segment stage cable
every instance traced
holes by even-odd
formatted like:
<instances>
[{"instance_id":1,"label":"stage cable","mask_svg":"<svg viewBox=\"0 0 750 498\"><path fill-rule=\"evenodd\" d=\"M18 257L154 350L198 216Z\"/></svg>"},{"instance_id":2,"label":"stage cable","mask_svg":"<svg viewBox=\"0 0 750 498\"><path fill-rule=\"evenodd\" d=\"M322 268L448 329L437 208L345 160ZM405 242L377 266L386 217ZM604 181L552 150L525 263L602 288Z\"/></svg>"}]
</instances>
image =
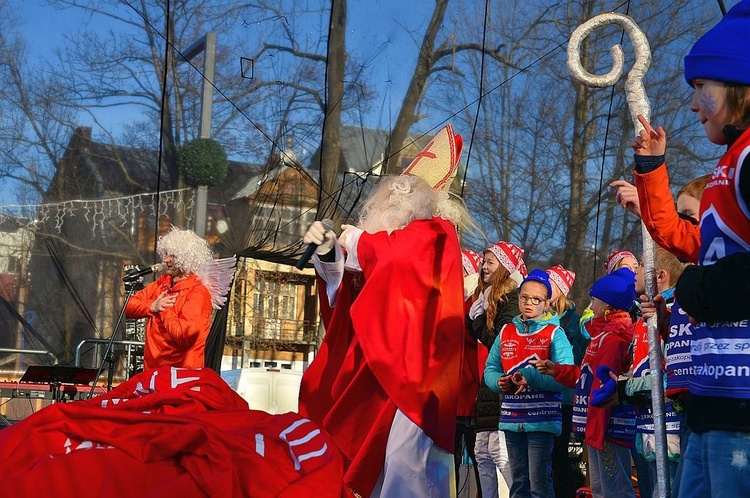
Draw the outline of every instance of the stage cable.
<instances>
[{"instance_id":1,"label":"stage cable","mask_svg":"<svg viewBox=\"0 0 750 498\"><path fill-rule=\"evenodd\" d=\"M602 158L601 162L599 183L597 197L597 204L595 222L594 247L593 281L597 278L596 274L598 266L599 232L601 206L602 200L602 190L604 179L604 175L605 163L607 155L607 144L611 120L615 88L616 84L611 87L611 92L602 151ZM625 30L623 29L621 33L620 47L624 41ZM630 1L628 0L626 4L626 10L625 14L628 15L629 11Z\"/></svg>"},{"instance_id":2,"label":"stage cable","mask_svg":"<svg viewBox=\"0 0 750 498\"><path fill-rule=\"evenodd\" d=\"M481 93L478 98L462 107L425 132L417 136L411 143L404 145L393 154L400 153L413 143L443 127L447 123L456 116L477 103L482 99L559 50L567 44L567 39L550 49L502 81L485 92ZM271 137L241 109L220 89L213 82L208 81L215 91L220 95L249 123L267 140L280 151L285 152L275 140ZM149 27L166 41L168 48L171 48L200 75L202 79L206 79L204 73L190 61L159 32L144 15L140 12L127 0L123 0L132 10L138 14ZM304 175L319 188L319 198L327 197L334 200L334 194L323 191L321 184L310 175L307 170L296 163L290 161L294 168ZM361 173L367 176L371 175L375 166ZM625 5L629 6L630 0L628 0L615 7L613 11ZM341 188L346 188L357 180L353 180L348 183L344 183ZM326 54L326 73L328 69L328 54ZM160 136L160 159L162 145ZM161 158L158 166L161 168ZM327 78L325 84L327 89Z\"/></svg>"},{"instance_id":3,"label":"stage cable","mask_svg":"<svg viewBox=\"0 0 750 498\"><path fill-rule=\"evenodd\" d=\"M211 81L206 78L202 70L184 56L184 54L167 39L162 32L157 29L144 15L133 6L129 0L123 0L151 29L167 43L167 50L171 49L187 64L200 75L201 79L211 85L215 92L223 98L241 116L249 123L274 147L279 150L284 154L284 148L267 133L218 87ZM165 68L168 67L165 59ZM294 160L289 163L295 164ZM167 0L167 5L169 5L169 0ZM309 177L309 173L304 173ZM304 169L299 167L296 169Z\"/></svg>"},{"instance_id":4,"label":"stage cable","mask_svg":"<svg viewBox=\"0 0 750 498\"><path fill-rule=\"evenodd\" d=\"M329 19L328 34L326 42L326 48L325 65L323 85L323 100L324 106L321 133L320 151L318 159L318 197L316 213L320 216L320 212L323 204L323 190L322 186L323 178L323 148L325 144L322 138L324 136L327 123L328 110L329 106L328 97L328 82L330 54L330 49L331 33L333 21L335 0L331 0L330 12ZM331 193L331 198L333 198Z\"/></svg>"},{"instance_id":5,"label":"stage cable","mask_svg":"<svg viewBox=\"0 0 750 498\"><path fill-rule=\"evenodd\" d=\"M467 154L467 158L464 167L463 177L461 181L460 197L463 198L469 165L473 148L473 144L482 104L484 85L485 60L486 56L485 52L488 18L488 14L489 0L485 0L484 11L482 46L480 68L479 97L477 101L477 107Z\"/></svg>"},{"instance_id":6,"label":"stage cable","mask_svg":"<svg viewBox=\"0 0 750 498\"><path fill-rule=\"evenodd\" d=\"M171 49L196 71L202 79L207 81L219 95L223 98L275 148L285 154L284 149L219 88L213 82L206 79L204 73L191 61L186 59L182 52L178 49L139 11L131 4L130 0L123 0L152 30L165 40L167 46L167 50ZM566 44L566 40L546 52L486 92L480 94L478 98L459 109L430 129L416 137L411 143L404 145L393 154L400 153L415 142L439 129L456 116L477 103L482 99L555 52ZM318 187L319 191L319 199L332 199L336 201L334 193L325 192L320 182L315 180L306 169L302 167L294 161L290 161L291 165ZM160 129L159 162L159 174L161 174L161 163L163 144L163 140ZM369 178L376 165L361 173ZM162 99L162 109L164 108L165 94L166 88L164 83ZM341 188L345 188L357 180L352 180L352 182L343 184ZM326 54L326 75L328 70L328 54ZM327 99L327 76L324 85ZM168 66L165 56L165 73ZM167 6L169 9L169 0L167 0ZM161 121L164 118L162 111ZM343 205L338 207L343 209Z\"/></svg>"},{"instance_id":7,"label":"stage cable","mask_svg":"<svg viewBox=\"0 0 750 498\"><path fill-rule=\"evenodd\" d=\"M153 254L156 255L156 247L159 235L160 198L163 156L164 140L165 104L167 97L167 77L169 68L170 50L169 34L171 29L171 18L170 14L171 0L166 0L165 7L165 29L166 33L165 44L161 102L159 132L158 156L157 161L157 180L156 203L154 227L154 246ZM172 181L176 180L169 178Z\"/></svg>"}]
</instances>

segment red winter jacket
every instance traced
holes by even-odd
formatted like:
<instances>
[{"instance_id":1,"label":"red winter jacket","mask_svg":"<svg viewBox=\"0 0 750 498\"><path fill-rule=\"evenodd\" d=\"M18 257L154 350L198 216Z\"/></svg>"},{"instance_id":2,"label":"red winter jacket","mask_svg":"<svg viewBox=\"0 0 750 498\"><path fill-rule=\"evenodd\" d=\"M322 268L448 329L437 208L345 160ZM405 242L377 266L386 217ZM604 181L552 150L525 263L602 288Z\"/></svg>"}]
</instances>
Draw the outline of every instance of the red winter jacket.
<instances>
[{"instance_id":1,"label":"red winter jacket","mask_svg":"<svg viewBox=\"0 0 750 498\"><path fill-rule=\"evenodd\" d=\"M197 368L204 366L205 344L210 328L212 308L210 293L200 282L195 275L192 274L172 285L172 278L168 275L163 275L130 298L126 306L126 315L130 318L147 318L146 329L146 338L144 350L144 366L146 370L166 366ZM153 302L165 290L179 294L174 305L155 314L151 312L150 307Z\"/></svg>"},{"instance_id":2,"label":"red winter jacket","mask_svg":"<svg viewBox=\"0 0 750 498\"><path fill-rule=\"evenodd\" d=\"M620 375L629 370L632 361L630 349L633 338L634 325L628 312L618 311L605 318L594 318L589 323L588 330L591 336L591 342L584 357L583 364L588 363L594 375L600 365L607 365L615 375ZM597 449L602 450L611 413L611 407L596 407L589 403L588 408L585 433L585 440L587 444ZM592 385L590 394L602 384L596 379ZM591 354L595 344L599 344L596 354ZM599 343L601 336L609 332L609 334Z\"/></svg>"},{"instance_id":3,"label":"red winter jacket","mask_svg":"<svg viewBox=\"0 0 750 498\"><path fill-rule=\"evenodd\" d=\"M700 232L698 226L680 218L677 213L674 200L670 188L666 165L662 165L647 173L634 173L636 187L638 194L642 220L654 242L679 258L692 263L697 263L700 250Z\"/></svg>"}]
</instances>

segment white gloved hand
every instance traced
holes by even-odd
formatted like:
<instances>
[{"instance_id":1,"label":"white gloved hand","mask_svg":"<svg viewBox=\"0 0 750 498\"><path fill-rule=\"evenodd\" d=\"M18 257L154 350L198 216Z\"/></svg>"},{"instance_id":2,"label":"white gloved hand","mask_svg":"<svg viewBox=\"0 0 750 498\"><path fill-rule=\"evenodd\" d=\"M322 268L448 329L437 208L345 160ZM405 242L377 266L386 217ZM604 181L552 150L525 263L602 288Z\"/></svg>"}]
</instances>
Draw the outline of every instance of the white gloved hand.
<instances>
[{"instance_id":1,"label":"white gloved hand","mask_svg":"<svg viewBox=\"0 0 750 498\"><path fill-rule=\"evenodd\" d=\"M328 228L320 221L315 221L308 229L303 238L303 242L306 244L316 244L317 246L314 253L321 255L326 254L332 250L337 240L336 234L332 229Z\"/></svg>"},{"instance_id":2,"label":"white gloved hand","mask_svg":"<svg viewBox=\"0 0 750 498\"><path fill-rule=\"evenodd\" d=\"M480 315L485 313L486 309L485 304L485 294L481 292L478 297L472 304L469 311L469 319L473 320Z\"/></svg>"}]
</instances>

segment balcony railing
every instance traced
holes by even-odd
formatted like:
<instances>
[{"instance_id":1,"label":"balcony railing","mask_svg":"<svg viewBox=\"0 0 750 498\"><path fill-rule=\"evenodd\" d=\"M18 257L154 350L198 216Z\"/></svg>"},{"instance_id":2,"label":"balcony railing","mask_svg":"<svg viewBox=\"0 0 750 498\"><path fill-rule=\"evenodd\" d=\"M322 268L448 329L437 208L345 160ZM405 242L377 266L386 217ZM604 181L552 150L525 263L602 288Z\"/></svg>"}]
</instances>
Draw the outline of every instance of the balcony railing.
<instances>
[{"instance_id":1,"label":"balcony railing","mask_svg":"<svg viewBox=\"0 0 750 498\"><path fill-rule=\"evenodd\" d=\"M244 325L243 333L235 334L236 337L240 336L250 340L255 340L297 344L312 344L317 342L317 323L304 320L297 320L273 318L252 318L246 320Z\"/></svg>"}]
</instances>

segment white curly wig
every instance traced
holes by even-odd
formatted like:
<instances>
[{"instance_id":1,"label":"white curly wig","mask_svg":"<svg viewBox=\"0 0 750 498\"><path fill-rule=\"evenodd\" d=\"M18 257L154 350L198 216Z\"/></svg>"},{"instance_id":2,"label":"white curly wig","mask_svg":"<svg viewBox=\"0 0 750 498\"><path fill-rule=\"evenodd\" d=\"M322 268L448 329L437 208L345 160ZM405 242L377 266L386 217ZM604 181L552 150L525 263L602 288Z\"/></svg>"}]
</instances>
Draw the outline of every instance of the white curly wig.
<instances>
[{"instance_id":1,"label":"white curly wig","mask_svg":"<svg viewBox=\"0 0 750 498\"><path fill-rule=\"evenodd\" d=\"M208 260L213 259L213 254L207 242L191 230L183 230L173 226L168 233L160 237L157 242L157 252L163 261L167 256L172 255L175 261L174 266L180 269L186 274L195 273L202 264Z\"/></svg>"},{"instance_id":2,"label":"white curly wig","mask_svg":"<svg viewBox=\"0 0 750 498\"><path fill-rule=\"evenodd\" d=\"M414 220L431 218L436 215L450 221L455 225L459 225L469 217L462 206L446 192L432 190L426 181L416 176L402 174L397 176L389 176L383 177L366 201L360 213L358 227L369 233L374 233L385 230L389 233L403 228Z\"/></svg>"}]
</instances>

